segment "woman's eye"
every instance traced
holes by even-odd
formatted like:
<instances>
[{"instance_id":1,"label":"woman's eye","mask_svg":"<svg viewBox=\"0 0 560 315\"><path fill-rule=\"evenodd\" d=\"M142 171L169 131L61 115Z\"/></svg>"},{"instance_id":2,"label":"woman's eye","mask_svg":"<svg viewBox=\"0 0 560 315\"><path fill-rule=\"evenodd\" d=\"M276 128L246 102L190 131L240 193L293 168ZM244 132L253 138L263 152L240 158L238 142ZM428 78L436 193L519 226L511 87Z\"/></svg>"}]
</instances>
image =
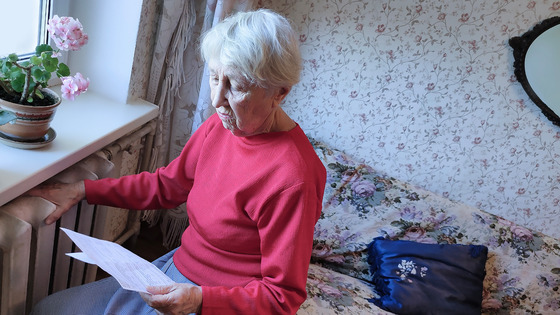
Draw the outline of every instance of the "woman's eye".
<instances>
[{"instance_id":1,"label":"woman's eye","mask_svg":"<svg viewBox=\"0 0 560 315\"><path fill-rule=\"evenodd\" d=\"M247 87L245 85L236 83L232 83L234 84L231 84L231 89L232 91L243 92L247 91Z\"/></svg>"}]
</instances>

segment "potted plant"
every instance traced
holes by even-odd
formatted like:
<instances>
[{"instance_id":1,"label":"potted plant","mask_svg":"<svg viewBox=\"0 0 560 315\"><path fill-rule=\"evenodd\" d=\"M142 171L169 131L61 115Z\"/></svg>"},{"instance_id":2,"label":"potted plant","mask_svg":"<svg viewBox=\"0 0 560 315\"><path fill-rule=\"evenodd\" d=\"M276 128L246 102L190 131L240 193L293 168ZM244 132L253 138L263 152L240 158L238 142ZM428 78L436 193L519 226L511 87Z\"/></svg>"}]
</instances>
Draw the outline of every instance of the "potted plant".
<instances>
[{"instance_id":1,"label":"potted plant","mask_svg":"<svg viewBox=\"0 0 560 315\"><path fill-rule=\"evenodd\" d=\"M88 37L79 21L71 17L59 17L55 16L48 21L47 29L57 49L53 49L49 44L38 45L34 55L27 59L21 61L15 53L0 59L0 133L4 136L16 141L33 141L42 139L47 133L57 107L62 99L53 91L48 88L48 82L54 74L61 79L62 83L61 89L62 97L71 101L77 96L86 91L89 85L89 79L84 78L79 72L74 76L70 76L70 70L68 66L58 60L62 51L76 51L88 42Z\"/></svg>"}]
</instances>

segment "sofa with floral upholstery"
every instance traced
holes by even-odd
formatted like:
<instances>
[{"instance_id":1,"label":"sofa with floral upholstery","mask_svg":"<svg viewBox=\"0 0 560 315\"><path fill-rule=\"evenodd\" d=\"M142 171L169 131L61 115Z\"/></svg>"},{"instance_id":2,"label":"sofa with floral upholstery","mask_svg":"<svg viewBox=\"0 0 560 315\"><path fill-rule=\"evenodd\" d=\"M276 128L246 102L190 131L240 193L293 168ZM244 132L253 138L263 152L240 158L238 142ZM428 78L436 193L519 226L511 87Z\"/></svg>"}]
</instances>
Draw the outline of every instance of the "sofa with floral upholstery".
<instances>
[{"instance_id":1,"label":"sofa with floral upholstery","mask_svg":"<svg viewBox=\"0 0 560 315\"><path fill-rule=\"evenodd\" d=\"M370 301L380 295L372 280L373 276L368 261L368 246L376 236L392 240L408 240L420 243L445 244L474 244L487 246L486 273L483 279L481 308L483 314L560 314L560 241L533 231L491 214L451 200L377 172L371 167L361 163L340 151L311 139L313 146L327 169L327 184L325 190L322 215L315 227L314 245L307 283L307 299L296 314L391 314Z\"/></svg>"}]
</instances>

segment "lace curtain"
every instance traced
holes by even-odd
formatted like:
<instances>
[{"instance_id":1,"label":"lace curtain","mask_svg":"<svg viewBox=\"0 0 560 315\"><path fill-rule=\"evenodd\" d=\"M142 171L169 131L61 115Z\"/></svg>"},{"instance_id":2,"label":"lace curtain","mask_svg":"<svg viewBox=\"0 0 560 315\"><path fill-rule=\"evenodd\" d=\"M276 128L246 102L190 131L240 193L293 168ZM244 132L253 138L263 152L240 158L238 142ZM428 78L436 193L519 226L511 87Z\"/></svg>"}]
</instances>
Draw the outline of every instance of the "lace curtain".
<instances>
[{"instance_id":1,"label":"lace curtain","mask_svg":"<svg viewBox=\"0 0 560 315\"><path fill-rule=\"evenodd\" d=\"M153 50L146 91L145 99L159 106L159 113L154 144L150 166L152 170L165 165L178 156L190 136L214 111L211 105L207 70L198 53L198 40L200 35L231 13L256 9L258 0L211 0L207 1L181 0L165 0L156 2L148 0L144 0L141 24L138 39L149 39L153 36ZM188 223L185 204L175 209L148 211L144 211L143 220L152 225L160 224L164 237L164 246L171 248L179 245L181 235ZM136 60L135 63L138 68L150 63L150 60ZM143 34L152 32L152 36Z\"/></svg>"}]
</instances>

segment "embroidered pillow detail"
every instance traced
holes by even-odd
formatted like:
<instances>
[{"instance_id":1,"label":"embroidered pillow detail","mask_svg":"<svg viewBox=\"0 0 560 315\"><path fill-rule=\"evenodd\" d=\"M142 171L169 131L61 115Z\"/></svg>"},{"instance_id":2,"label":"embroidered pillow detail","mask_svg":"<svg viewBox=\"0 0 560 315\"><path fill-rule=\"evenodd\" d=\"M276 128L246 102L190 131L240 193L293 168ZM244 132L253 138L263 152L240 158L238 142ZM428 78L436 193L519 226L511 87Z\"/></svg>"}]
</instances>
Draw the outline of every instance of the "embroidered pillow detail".
<instances>
[{"instance_id":1,"label":"embroidered pillow detail","mask_svg":"<svg viewBox=\"0 0 560 315\"><path fill-rule=\"evenodd\" d=\"M401 240L393 241L378 237L371 242L368 247L368 259L373 277L373 282L379 294L379 298L374 298L369 301L385 310L400 314L481 314L483 283L488 249L481 245L437 244L428 244Z\"/></svg>"}]
</instances>

